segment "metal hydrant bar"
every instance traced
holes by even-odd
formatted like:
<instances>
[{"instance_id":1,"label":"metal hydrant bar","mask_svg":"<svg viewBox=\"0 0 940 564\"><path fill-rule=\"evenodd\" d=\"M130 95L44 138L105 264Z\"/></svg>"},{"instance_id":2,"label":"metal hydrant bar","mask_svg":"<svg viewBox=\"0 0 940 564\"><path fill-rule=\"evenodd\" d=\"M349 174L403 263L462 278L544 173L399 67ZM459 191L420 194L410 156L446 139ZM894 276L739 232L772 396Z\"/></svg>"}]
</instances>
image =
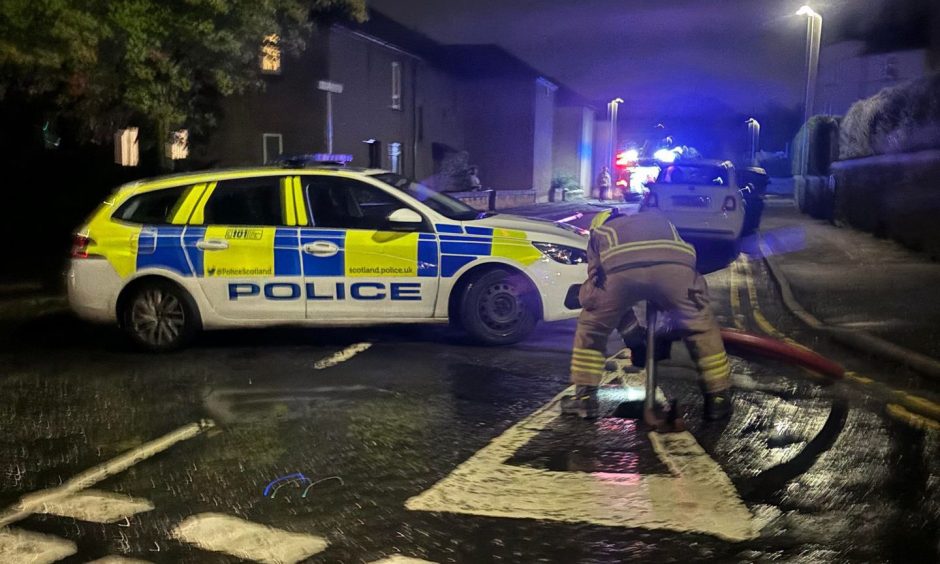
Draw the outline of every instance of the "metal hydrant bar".
<instances>
[{"instance_id":1,"label":"metal hydrant bar","mask_svg":"<svg viewBox=\"0 0 940 564\"><path fill-rule=\"evenodd\" d=\"M647 301L646 306L647 328L646 357L645 370L646 368L646 379L644 407L645 410L654 410L656 401L655 399L656 381L656 329L658 313L656 308L651 302Z\"/></svg>"}]
</instances>

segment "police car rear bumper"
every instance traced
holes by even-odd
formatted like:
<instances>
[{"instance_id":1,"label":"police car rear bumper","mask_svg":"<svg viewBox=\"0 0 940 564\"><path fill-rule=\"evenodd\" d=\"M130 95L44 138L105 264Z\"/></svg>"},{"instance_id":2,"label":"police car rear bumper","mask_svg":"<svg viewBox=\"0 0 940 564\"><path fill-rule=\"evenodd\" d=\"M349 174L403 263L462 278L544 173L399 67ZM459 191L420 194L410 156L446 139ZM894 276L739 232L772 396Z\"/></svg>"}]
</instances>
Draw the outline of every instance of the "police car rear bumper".
<instances>
[{"instance_id":1,"label":"police car rear bumper","mask_svg":"<svg viewBox=\"0 0 940 564\"><path fill-rule=\"evenodd\" d=\"M115 307L117 296L121 287L121 278L107 260L101 259L72 259L67 276L68 301L71 308L78 316L89 321L102 322L112 322L116 320Z\"/></svg>"}]
</instances>

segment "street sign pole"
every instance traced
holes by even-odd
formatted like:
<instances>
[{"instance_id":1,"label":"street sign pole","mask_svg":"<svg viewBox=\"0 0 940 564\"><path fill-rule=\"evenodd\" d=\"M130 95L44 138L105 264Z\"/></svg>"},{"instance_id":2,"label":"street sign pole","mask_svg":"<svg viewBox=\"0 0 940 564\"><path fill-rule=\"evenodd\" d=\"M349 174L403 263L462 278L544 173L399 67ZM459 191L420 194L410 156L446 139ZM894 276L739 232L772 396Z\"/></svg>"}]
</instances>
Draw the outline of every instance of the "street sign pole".
<instances>
[{"instance_id":1,"label":"street sign pole","mask_svg":"<svg viewBox=\"0 0 940 564\"><path fill-rule=\"evenodd\" d=\"M327 153L333 153L333 122L332 99L333 92L327 91L326 95L327 103L326 139L327 147Z\"/></svg>"},{"instance_id":2,"label":"street sign pole","mask_svg":"<svg viewBox=\"0 0 940 564\"><path fill-rule=\"evenodd\" d=\"M325 137L327 148L327 153L333 154L334 127L333 122L333 102L332 98L333 94L341 94L343 91L343 84L322 80L318 82L318 89L326 92L326 114Z\"/></svg>"}]
</instances>

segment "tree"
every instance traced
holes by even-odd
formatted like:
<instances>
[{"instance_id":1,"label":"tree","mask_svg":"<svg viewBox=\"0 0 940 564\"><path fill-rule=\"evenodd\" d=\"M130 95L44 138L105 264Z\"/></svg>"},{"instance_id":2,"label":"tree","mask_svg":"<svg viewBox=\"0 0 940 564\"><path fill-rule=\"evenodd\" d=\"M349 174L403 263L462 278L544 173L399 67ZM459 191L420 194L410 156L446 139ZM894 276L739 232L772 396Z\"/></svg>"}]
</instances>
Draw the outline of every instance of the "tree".
<instances>
[{"instance_id":1,"label":"tree","mask_svg":"<svg viewBox=\"0 0 940 564\"><path fill-rule=\"evenodd\" d=\"M4 0L0 5L0 98L13 93L46 105L60 115L75 120L83 139L99 142L110 138L116 129L138 122L152 129L159 147L173 129L185 126L198 133L214 125L219 98L261 87L258 61L264 39L276 34L281 52L288 55L300 52L315 20L337 18L365 19L365 0Z\"/></svg>"}]
</instances>

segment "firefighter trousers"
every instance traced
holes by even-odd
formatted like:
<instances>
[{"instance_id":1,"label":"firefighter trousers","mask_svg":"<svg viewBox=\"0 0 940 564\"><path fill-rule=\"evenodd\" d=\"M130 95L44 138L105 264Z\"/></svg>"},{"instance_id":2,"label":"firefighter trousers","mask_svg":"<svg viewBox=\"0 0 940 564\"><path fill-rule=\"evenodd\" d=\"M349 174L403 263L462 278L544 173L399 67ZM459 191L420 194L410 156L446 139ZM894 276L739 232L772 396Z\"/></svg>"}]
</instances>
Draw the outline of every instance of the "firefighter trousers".
<instances>
[{"instance_id":1,"label":"firefighter trousers","mask_svg":"<svg viewBox=\"0 0 940 564\"><path fill-rule=\"evenodd\" d=\"M716 320L710 306L707 286L703 277L690 267L678 264L658 264L607 273L603 287L597 287L591 279L582 286L579 296L583 308L578 320L571 363L571 380L574 384L598 386L606 359L606 344L611 331L633 319L632 306L642 300L646 300L671 316L681 334L697 367L703 388L707 392L718 392L730 387L730 367Z\"/></svg>"}]
</instances>

